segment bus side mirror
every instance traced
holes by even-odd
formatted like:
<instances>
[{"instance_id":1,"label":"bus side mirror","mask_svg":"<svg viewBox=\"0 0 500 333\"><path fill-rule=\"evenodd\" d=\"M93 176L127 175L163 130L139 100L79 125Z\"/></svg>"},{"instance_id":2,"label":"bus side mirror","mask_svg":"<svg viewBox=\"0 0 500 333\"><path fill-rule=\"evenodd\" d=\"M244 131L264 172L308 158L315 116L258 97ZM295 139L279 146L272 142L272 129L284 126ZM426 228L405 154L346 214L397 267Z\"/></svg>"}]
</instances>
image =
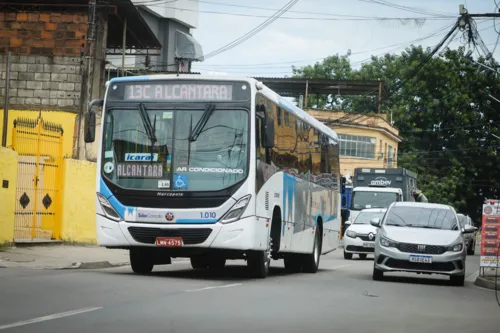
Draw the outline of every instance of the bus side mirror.
<instances>
[{"instance_id":1,"label":"bus side mirror","mask_svg":"<svg viewBox=\"0 0 500 333\"><path fill-rule=\"evenodd\" d=\"M95 106L101 106L101 108L103 104L103 100L94 100L89 103L89 104L87 112L85 115L84 120L84 139L85 143L91 143L95 141L96 127L96 113L91 109Z\"/></svg>"},{"instance_id":2,"label":"bus side mirror","mask_svg":"<svg viewBox=\"0 0 500 333\"><path fill-rule=\"evenodd\" d=\"M267 117L266 116L262 122L262 127L261 131L262 135L262 147L268 149L274 148L275 145L274 138L275 133L274 128L274 120L271 118Z\"/></svg>"}]
</instances>

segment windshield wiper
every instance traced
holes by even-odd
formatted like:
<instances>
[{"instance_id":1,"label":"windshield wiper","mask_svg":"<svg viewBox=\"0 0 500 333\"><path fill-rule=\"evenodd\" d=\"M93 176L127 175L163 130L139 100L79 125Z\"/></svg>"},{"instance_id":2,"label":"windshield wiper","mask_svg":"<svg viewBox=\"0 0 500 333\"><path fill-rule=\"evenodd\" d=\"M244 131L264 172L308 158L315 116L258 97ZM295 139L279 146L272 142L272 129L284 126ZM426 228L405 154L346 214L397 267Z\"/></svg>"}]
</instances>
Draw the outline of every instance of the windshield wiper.
<instances>
[{"instance_id":1,"label":"windshield wiper","mask_svg":"<svg viewBox=\"0 0 500 333\"><path fill-rule=\"evenodd\" d=\"M211 116L215 110L215 105L209 103L206 107L204 112L202 116L191 133L188 139L191 142L196 141L198 137L201 133L206 124Z\"/></svg>"},{"instance_id":2,"label":"windshield wiper","mask_svg":"<svg viewBox=\"0 0 500 333\"><path fill-rule=\"evenodd\" d=\"M389 226L403 227L404 225L392 223L387 223L384 225Z\"/></svg>"},{"instance_id":3,"label":"windshield wiper","mask_svg":"<svg viewBox=\"0 0 500 333\"><path fill-rule=\"evenodd\" d=\"M146 133L148 137L151 141L151 161L153 161L154 147L155 143L157 142L157 138L155 133L156 131L156 114L154 120L154 125L152 124L147 112L146 108L144 104L140 103L138 106L139 114L140 112L141 119L145 128Z\"/></svg>"},{"instance_id":4,"label":"windshield wiper","mask_svg":"<svg viewBox=\"0 0 500 333\"><path fill-rule=\"evenodd\" d=\"M410 224L405 225L409 227L419 228L434 229L441 229L439 228L438 228L430 226L420 225Z\"/></svg>"}]
</instances>

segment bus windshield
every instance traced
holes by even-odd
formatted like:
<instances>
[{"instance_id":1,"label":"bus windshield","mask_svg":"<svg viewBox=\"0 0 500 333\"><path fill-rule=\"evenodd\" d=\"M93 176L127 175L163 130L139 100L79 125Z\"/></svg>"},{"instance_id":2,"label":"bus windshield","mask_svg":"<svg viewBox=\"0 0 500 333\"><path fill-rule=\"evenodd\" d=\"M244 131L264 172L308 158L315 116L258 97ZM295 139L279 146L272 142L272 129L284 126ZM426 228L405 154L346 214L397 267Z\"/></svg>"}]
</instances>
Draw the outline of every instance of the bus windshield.
<instances>
[{"instance_id":1,"label":"bus windshield","mask_svg":"<svg viewBox=\"0 0 500 333\"><path fill-rule=\"evenodd\" d=\"M104 125L103 155L102 172L104 177L123 188L149 190L202 191L214 191L223 189L243 180L247 176L248 166L248 110L236 108L213 108L210 116L200 122L206 109L174 109L145 107L129 108L114 108L107 110ZM201 129L199 124L198 134L195 140L191 135L199 122L204 124Z\"/></svg>"},{"instance_id":2,"label":"bus windshield","mask_svg":"<svg viewBox=\"0 0 500 333\"><path fill-rule=\"evenodd\" d=\"M388 192L383 192L361 191L353 191L351 210L360 210L368 208L388 208L391 203L397 201L398 197L398 193Z\"/></svg>"}]
</instances>

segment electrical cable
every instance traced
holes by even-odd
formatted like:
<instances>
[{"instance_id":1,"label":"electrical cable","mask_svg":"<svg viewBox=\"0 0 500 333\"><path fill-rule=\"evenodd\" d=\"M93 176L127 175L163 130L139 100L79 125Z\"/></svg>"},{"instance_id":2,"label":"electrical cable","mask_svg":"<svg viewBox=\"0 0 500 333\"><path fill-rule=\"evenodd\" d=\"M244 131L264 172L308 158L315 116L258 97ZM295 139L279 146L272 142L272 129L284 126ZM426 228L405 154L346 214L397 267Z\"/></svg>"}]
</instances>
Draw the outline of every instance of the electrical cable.
<instances>
[{"instance_id":1,"label":"electrical cable","mask_svg":"<svg viewBox=\"0 0 500 333\"><path fill-rule=\"evenodd\" d=\"M295 5L299 0L291 0L271 17L244 35L233 41L218 49L207 54L202 58L206 59L218 55L231 49L246 41L271 24Z\"/></svg>"}]
</instances>

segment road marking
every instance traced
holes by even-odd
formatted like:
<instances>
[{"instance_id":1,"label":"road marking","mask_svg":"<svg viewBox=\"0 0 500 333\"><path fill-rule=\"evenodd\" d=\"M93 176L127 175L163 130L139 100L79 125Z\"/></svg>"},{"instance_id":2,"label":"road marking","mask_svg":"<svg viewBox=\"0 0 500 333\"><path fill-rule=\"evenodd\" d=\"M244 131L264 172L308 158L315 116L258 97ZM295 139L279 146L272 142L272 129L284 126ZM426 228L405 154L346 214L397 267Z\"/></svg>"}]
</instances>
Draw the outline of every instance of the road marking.
<instances>
[{"instance_id":1,"label":"road marking","mask_svg":"<svg viewBox=\"0 0 500 333\"><path fill-rule=\"evenodd\" d=\"M104 308L102 307L92 307L88 308L84 308L76 310L65 312L50 315L31 319L0 326L0 330L3 330L16 327L37 323L66 317L80 314L97 310Z\"/></svg>"},{"instance_id":2,"label":"road marking","mask_svg":"<svg viewBox=\"0 0 500 333\"><path fill-rule=\"evenodd\" d=\"M346 267L356 265L354 264L348 264L339 266L333 268L333 270L335 270Z\"/></svg>"},{"instance_id":3,"label":"road marking","mask_svg":"<svg viewBox=\"0 0 500 333\"><path fill-rule=\"evenodd\" d=\"M226 288L233 287L243 285L240 283L234 283L236 284L231 284L220 286L211 286L198 289L193 289L185 290L185 292L196 292L208 290Z\"/></svg>"}]
</instances>

